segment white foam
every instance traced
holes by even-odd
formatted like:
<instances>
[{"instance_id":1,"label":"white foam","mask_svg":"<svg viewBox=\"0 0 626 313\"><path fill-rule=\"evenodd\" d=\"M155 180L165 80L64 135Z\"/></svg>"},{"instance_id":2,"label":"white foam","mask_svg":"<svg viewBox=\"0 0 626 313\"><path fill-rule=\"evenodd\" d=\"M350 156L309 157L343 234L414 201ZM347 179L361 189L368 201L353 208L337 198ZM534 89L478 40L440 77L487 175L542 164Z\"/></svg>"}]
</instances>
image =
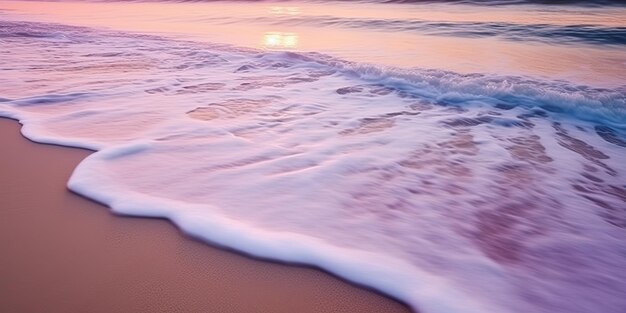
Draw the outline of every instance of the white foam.
<instances>
[{"instance_id":1,"label":"white foam","mask_svg":"<svg viewBox=\"0 0 626 313\"><path fill-rule=\"evenodd\" d=\"M381 291L410 303L414 307L430 312L485 312L494 310L454 289L439 277L423 272L406 262L383 254L334 246L319 239L296 233L283 231L267 231L218 214L207 214L207 205L194 205L184 201L166 200L162 198L129 191L114 181L108 181L101 179L108 176L102 164L110 160L111 153L115 155L124 154L131 150L141 149L141 146L117 148L115 152L105 150L90 156L79 165L68 183L69 188L92 199L109 205L116 213L129 215L167 218L176 224L187 234L212 243L236 249L258 257L319 266L353 282L374 287ZM420 301L411 302L412 298Z\"/></svg>"},{"instance_id":2,"label":"white foam","mask_svg":"<svg viewBox=\"0 0 626 313\"><path fill-rule=\"evenodd\" d=\"M190 235L260 257L318 266L351 281L372 287L402 300L423 312L586 312L590 308L607 313L620 311L625 305L621 292L626 292L622 236L623 179L626 169L622 145L603 140L593 129L599 123L610 126L618 141L622 133L623 94L618 91L578 87L574 93L563 83L481 76L467 77L449 72L415 71L405 75L396 70L353 64L318 54L262 53L147 37L60 28L69 41L64 43L13 38L7 63L16 68L40 68L47 64L38 49L47 49L45 56L70 59L80 66L62 62L37 74L46 84L24 84L22 79L35 74L26 70L2 78L17 87L2 96L13 100L0 103L0 115L21 119L24 134L33 140L99 150L79 164L68 183L69 189L110 206L115 213L168 218ZM43 31L55 26L32 24L14 26ZM588 111L598 112L583 120L576 117ZM562 113L540 109L558 105Z\"/></svg>"}]
</instances>

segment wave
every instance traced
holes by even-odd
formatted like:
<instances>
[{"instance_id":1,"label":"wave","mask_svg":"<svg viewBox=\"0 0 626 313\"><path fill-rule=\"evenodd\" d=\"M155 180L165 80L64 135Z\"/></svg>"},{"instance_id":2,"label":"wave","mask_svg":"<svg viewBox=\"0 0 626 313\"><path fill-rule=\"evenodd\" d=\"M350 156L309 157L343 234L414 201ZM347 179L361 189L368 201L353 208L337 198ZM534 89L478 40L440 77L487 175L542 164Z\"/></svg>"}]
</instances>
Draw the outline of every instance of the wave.
<instances>
[{"instance_id":1,"label":"wave","mask_svg":"<svg viewBox=\"0 0 626 313\"><path fill-rule=\"evenodd\" d=\"M519 5L548 5L552 6L561 5L572 5L586 7L619 6L625 6L624 2L620 0L355 0L308 0L304 2L330 3L346 1L368 3L387 3L410 4L431 4L442 3L454 5L455 4L482 6L496 6ZM117 2L121 1L128 2L177 2L181 3L188 2L192 3L211 2L270 2L270 0L90 0L96 2ZM292 0L280 0L277 2L295 2ZM55 1L64 1L62 0L52 0Z\"/></svg>"},{"instance_id":2,"label":"wave","mask_svg":"<svg viewBox=\"0 0 626 313\"><path fill-rule=\"evenodd\" d=\"M612 5L623 6L625 2L618 0L589 0L591 1L583 0L488 0L484 1L478 0L382 0L382 2L391 3L410 3L414 4L435 3L465 4L481 6L506 5L524 5L528 4L537 5L571 5L592 7Z\"/></svg>"},{"instance_id":3,"label":"wave","mask_svg":"<svg viewBox=\"0 0 626 313\"><path fill-rule=\"evenodd\" d=\"M566 114L578 119L593 121L603 124L608 124L618 128L626 128L626 85L614 89L598 88L582 85L574 85L566 81L546 81L528 77L512 76L502 76L490 74L463 74L433 69L407 69L358 63L343 60L317 53L271 52L257 55L260 59L277 62L284 60L295 60L328 66L343 73L377 85L384 86L404 97L428 98L441 105L470 105L475 101L489 103L495 107L503 104L512 107L523 107L527 109L540 108L561 114Z\"/></svg>"},{"instance_id":4,"label":"wave","mask_svg":"<svg viewBox=\"0 0 626 313\"><path fill-rule=\"evenodd\" d=\"M613 45L626 45L626 27L605 27L590 25L561 25L539 24L524 24L489 22L438 22L417 20L395 19L370 19L344 18L324 16L306 17L292 17L286 16L278 19L274 17L261 17L244 20L252 22L284 26L297 26L302 25L322 27L338 27L362 29L368 29L387 32L414 32L436 36L450 36L472 38L494 37L514 41L535 41L555 44L575 44L579 43ZM230 23L229 18L215 18L211 21L218 23Z\"/></svg>"},{"instance_id":5,"label":"wave","mask_svg":"<svg viewBox=\"0 0 626 313\"><path fill-rule=\"evenodd\" d=\"M603 89L563 82L488 74L462 74L432 69L399 69L357 63L318 53L270 52L49 24L4 21L0 23L0 45L10 47L0 80L0 115L20 119L24 135L36 141L98 149L77 167L68 184L71 190L109 205L115 213L168 218L192 236L261 257L319 266L353 282L366 285L403 300L421 312L589 312L623 312L626 283L623 232L626 228L623 178L626 173L623 150L626 145L626 87Z\"/></svg>"},{"instance_id":6,"label":"wave","mask_svg":"<svg viewBox=\"0 0 626 313\"><path fill-rule=\"evenodd\" d=\"M326 70L340 71L346 75L358 78L371 83L385 86L404 97L429 98L442 105L450 104L461 105L477 100L489 102L494 106L504 103L511 106L519 106L527 109L540 108L561 114L567 114L575 118L608 124L620 128L626 127L626 85L614 89L600 88L583 85L574 85L567 81L550 81L527 77L475 73L471 74L462 74L436 69L423 69L415 68L409 69L352 62L316 52L263 52L220 45L211 45L212 48L227 49L231 51L248 51L256 54L255 58L264 61L263 65L249 65L255 69L269 68L284 61L297 62L301 66L322 67ZM56 38L60 40L69 40L65 32L71 31L75 33L87 30L86 28L56 25L54 33L40 28L40 24L27 22L12 22L0 21L0 37L49 38ZM64 100L66 96L53 95L42 98L24 99L15 101L19 106ZM138 38L156 39L160 38L146 35L134 35ZM110 56L126 56L134 54L114 53ZM73 40L78 40L79 36L74 36ZM86 96L82 92L77 96Z\"/></svg>"}]
</instances>

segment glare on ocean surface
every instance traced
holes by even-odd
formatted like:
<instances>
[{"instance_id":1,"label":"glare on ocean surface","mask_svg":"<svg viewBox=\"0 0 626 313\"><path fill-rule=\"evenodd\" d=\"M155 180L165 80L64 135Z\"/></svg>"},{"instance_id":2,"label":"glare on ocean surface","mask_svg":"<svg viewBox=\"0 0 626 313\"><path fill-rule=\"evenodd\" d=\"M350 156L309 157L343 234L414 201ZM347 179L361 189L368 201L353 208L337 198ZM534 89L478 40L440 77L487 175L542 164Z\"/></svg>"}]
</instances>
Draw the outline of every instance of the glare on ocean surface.
<instances>
[{"instance_id":1,"label":"glare on ocean surface","mask_svg":"<svg viewBox=\"0 0 626 313\"><path fill-rule=\"evenodd\" d=\"M298 44L299 36L295 33L268 32L263 35L263 47L270 49L293 49L297 48Z\"/></svg>"},{"instance_id":2,"label":"glare on ocean surface","mask_svg":"<svg viewBox=\"0 0 626 313\"><path fill-rule=\"evenodd\" d=\"M269 8L269 12L274 15L299 15L301 12L299 7L287 6L289 7L277 6L272 6Z\"/></svg>"}]
</instances>

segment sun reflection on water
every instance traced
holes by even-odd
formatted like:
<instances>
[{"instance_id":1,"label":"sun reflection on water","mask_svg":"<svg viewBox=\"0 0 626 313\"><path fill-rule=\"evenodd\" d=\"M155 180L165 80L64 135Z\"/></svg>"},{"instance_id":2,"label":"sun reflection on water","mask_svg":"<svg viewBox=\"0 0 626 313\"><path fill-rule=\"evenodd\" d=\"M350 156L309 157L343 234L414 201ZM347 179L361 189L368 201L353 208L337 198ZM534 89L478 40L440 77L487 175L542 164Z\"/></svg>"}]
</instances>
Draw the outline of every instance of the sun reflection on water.
<instances>
[{"instance_id":1,"label":"sun reflection on water","mask_svg":"<svg viewBox=\"0 0 626 313\"><path fill-rule=\"evenodd\" d=\"M263 37L262 44L266 49L275 49L280 50L284 49L289 50L297 48L298 44L299 38L298 34L290 32L266 32Z\"/></svg>"},{"instance_id":2,"label":"sun reflection on water","mask_svg":"<svg viewBox=\"0 0 626 313\"><path fill-rule=\"evenodd\" d=\"M273 6L269 8L269 13L273 15L297 15L301 14L300 7L293 7L289 6L285 7L281 6Z\"/></svg>"},{"instance_id":3,"label":"sun reflection on water","mask_svg":"<svg viewBox=\"0 0 626 313\"><path fill-rule=\"evenodd\" d=\"M275 50L292 50L297 48L299 40L299 34L292 32L264 32L261 45L266 49ZM294 6L269 6L268 11L269 15L278 20L292 16L299 15L302 13L300 7Z\"/></svg>"}]
</instances>

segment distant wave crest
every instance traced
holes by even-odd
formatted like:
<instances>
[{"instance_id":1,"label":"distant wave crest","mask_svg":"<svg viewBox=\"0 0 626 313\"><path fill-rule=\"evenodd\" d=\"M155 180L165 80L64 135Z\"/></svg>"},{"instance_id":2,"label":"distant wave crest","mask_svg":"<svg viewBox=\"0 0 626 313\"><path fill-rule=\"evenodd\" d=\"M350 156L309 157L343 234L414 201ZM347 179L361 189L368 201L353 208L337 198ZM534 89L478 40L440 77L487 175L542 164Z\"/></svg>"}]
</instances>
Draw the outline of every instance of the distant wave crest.
<instances>
[{"instance_id":1,"label":"distant wave crest","mask_svg":"<svg viewBox=\"0 0 626 313\"><path fill-rule=\"evenodd\" d=\"M375 84L379 84L389 87L405 97L432 98L442 105L461 105L479 100L496 106L503 103L508 105L525 107L530 109L535 107L562 114L568 114L576 118L611 124L616 127L626 128L626 85L615 89L598 88L581 85L574 85L566 81L545 81L527 77L511 76L502 76L491 74L462 74L436 69L406 69L351 62L316 53L271 52L262 54L262 58L276 61L297 59L301 61L319 63Z\"/></svg>"},{"instance_id":2,"label":"distant wave crest","mask_svg":"<svg viewBox=\"0 0 626 313\"><path fill-rule=\"evenodd\" d=\"M443 3L484 6L503 5L570 5L590 7L611 6L622 6L626 5L625 1L617 0L360 0L360 2L379 3L421 4L438 3ZM150 0L154 2L223 2L229 0ZM116 2L120 1L129 2L144 2L147 0L91 0L99 2ZM310 0L307 2L339 2L343 1L358 2L350 0ZM269 0L234 0L242 2L269 2ZM283 0L283 2L289 2L289 0Z\"/></svg>"},{"instance_id":3,"label":"distant wave crest","mask_svg":"<svg viewBox=\"0 0 626 313\"><path fill-rule=\"evenodd\" d=\"M573 44L577 43L619 45L626 45L626 27L606 27L594 25L563 25L541 24L522 24L498 22L450 22L444 21L438 22L418 20L394 19L378 19L342 18L325 16L307 17L293 16L295 17L283 17L278 20L272 17L255 18L250 22L296 26L302 25L324 27L338 27L362 29L373 29L388 32L419 32L427 35L465 37L471 38L494 37L516 41L536 41L554 44Z\"/></svg>"}]
</instances>

